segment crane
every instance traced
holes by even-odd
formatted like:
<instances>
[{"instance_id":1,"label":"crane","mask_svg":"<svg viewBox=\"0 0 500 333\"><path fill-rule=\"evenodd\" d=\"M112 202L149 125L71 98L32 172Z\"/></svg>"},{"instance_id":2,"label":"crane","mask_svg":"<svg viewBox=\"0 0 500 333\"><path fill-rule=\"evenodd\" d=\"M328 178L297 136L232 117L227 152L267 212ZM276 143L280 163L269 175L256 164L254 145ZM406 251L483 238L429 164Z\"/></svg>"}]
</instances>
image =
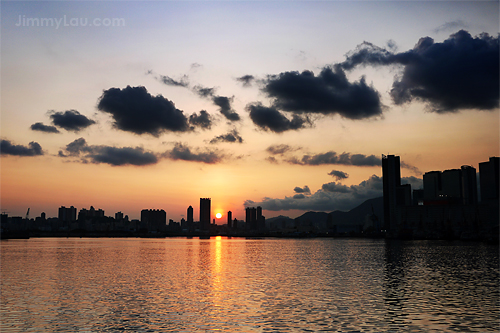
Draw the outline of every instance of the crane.
<instances>
[{"instance_id":1,"label":"crane","mask_svg":"<svg viewBox=\"0 0 500 333\"><path fill-rule=\"evenodd\" d=\"M28 208L25 219L28 220L29 218L29 216L30 208Z\"/></svg>"}]
</instances>

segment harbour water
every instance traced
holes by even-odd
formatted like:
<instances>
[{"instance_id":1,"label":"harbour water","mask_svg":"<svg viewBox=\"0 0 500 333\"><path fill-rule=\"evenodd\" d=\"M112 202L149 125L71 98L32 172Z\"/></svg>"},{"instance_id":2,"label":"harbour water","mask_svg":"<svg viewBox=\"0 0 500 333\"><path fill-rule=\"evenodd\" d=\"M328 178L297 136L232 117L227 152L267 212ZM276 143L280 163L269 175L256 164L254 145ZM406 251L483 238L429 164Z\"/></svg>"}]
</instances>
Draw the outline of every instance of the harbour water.
<instances>
[{"instance_id":1,"label":"harbour water","mask_svg":"<svg viewBox=\"0 0 500 333\"><path fill-rule=\"evenodd\" d=\"M213 237L209 239L69 238L41 238L1 241L1 299L0 332L100 332L104 331L159 332L203 332L207 331L240 332L300 332L304 331L363 332L496 332L500 330L499 259L499 246L473 242L443 241L394 241L362 239L230 239Z\"/></svg>"}]
</instances>

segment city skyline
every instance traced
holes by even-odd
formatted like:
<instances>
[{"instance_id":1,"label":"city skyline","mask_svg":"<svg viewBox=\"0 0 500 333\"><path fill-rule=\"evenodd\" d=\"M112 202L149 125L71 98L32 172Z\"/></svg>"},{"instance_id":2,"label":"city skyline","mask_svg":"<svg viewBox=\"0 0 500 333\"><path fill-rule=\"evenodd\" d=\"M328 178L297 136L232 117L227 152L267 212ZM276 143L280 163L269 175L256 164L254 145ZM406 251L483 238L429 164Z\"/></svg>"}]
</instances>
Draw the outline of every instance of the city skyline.
<instances>
[{"instance_id":1,"label":"city skyline","mask_svg":"<svg viewBox=\"0 0 500 333\"><path fill-rule=\"evenodd\" d=\"M499 155L498 60L498 2L331 2L146 2L62 2L2 2L1 208L12 216L23 216L29 207L33 216L56 216L59 206L99 207L108 212L121 212L137 220L142 209L164 209L173 220L187 219L187 207L209 196L214 214L232 212L232 216L243 220L245 208L261 206L266 218L284 215L295 217L309 211L350 210L367 199L382 195L382 155L393 154L401 157L401 181L418 187L425 172L472 166L479 172L479 163Z\"/></svg>"}]
</instances>

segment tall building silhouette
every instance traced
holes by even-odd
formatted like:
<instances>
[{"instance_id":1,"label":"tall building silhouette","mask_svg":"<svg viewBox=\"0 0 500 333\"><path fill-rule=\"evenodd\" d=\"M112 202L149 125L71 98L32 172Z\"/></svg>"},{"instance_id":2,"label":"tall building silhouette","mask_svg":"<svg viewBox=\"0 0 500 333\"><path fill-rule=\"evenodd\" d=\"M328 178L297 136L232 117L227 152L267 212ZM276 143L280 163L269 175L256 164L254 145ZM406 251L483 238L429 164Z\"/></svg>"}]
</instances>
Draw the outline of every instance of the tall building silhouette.
<instances>
[{"instance_id":1,"label":"tall building silhouette","mask_svg":"<svg viewBox=\"0 0 500 333\"><path fill-rule=\"evenodd\" d=\"M202 230L207 231L210 229L211 211L211 199L209 198L200 198L200 226Z\"/></svg>"},{"instance_id":2,"label":"tall building silhouette","mask_svg":"<svg viewBox=\"0 0 500 333\"><path fill-rule=\"evenodd\" d=\"M461 167L462 177L462 197L464 205L473 205L478 202L477 193L477 184L476 169L471 166L465 166L465 165Z\"/></svg>"},{"instance_id":3,"label":"tall building silhouette","mask_svg":"<svg viewBox=\"0 0 500 333\"><path fill-rule=\"evenodd\" d=\"M254 207L248 207L245 209L246 215L246 220L245 220L247 228L251 230L257 230L257 209Z\"/></svg>"},{"instance_id":4,"label":"tall building silhouette","mask_svg":"<svg viewBox=\"0 0 500 333\"><path fill-rule=\"evenodd\" d=\"M500 157L490 157L488 161L479 163L480 189L481 197L481 201L484 202L492 200L499 200L499 167Z\"/></svg>"},{"instance_id":5,"label":"tall building silhouette","mask_svg":"<svg viewBox=\"0 0 500 333\"><path fill-rule=\"evenodd\" d=\"M187 227L189 232L190 232L194 231L194 227L193 208L194 207L190 206L187 209Z\"/></svg>"},{"instance_id":6,"label":"tall building silhouette","mask_svg":"<svg viewBox=\"0 0 500 333\"><path fill-rule=\"evenodd\" d=\"M64 222L71 222L76 221L76 213L77 209L75 207L71 206L70 208L66 208L65 206L61 206L59 209L58 213L58 217L59 221Z\"/></svg>"},{"instance_id":7,"label":"tall building silhouette","mask_svg":"<svg viewBox=\"0 0 500 333\"><path fill-rule=\"evenodd\" d=\"M227 213L227 224L228 228L231 228L232 226L232 213L233 212L229 211Z\"/></svg>"},{"instance_id":8,"label":"tall building silhouette","mask_svg":"<svg viewBox=\"0 0 500 333\"><path fill-rule=\"evenodd\" d=\"M384 217L384 229L389 232L392 226L395 222L396 217L397 195L397 188L401 185L400 164L400 157L393 155L382 155L383 186Z\"/></svg>"}]
</instances>

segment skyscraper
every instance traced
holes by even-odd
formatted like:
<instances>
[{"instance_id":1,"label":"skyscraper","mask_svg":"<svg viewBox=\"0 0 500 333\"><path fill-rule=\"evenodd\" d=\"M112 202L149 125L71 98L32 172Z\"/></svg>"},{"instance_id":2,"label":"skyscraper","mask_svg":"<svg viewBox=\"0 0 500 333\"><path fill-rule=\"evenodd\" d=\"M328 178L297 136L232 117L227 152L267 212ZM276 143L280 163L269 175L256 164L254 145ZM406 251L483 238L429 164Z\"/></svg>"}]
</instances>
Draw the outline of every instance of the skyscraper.
<instances>
[{"instance_id":1,"label":"skyscraper","mask_svg":"<svg viewBox=\"0 0 500 333\"><path fill-rule=\"evenodd\" d=\"M477 186L476 169L471 166L465 166L465 165L461 167L462 179L462 196L464 205L472 205L477 203Z\"/></svg>"},{"instance_id":2,"label":"skyscraper","mask_svg":"<svg viewBox=\"0 0 500 333\"><path fill-rule=\"evenodd\" d=\"M382 155L383 187L384 215L384 228L388 233L395 223L396 215L397 197L396 188L401 185L400 164L400 157L393 155Z\"/></svg>"},{"instance_id":3,"label":"skyscraper","mask_svg":"<svg viewBox=\"0 0 500 333\"><path fill-rule=\"evenodd\" d=\"M482 202L499 199L499 167L500 157L490 157L488 162L479 163L480 186L481 200Z\"/></svg>"},{"instance_id":4,"label":"skyscraper","mask_svg":"<svg viewBox=\"0 0 500 333\"><path fill-rule=\"evenodd\" d=\"M200 224L201 230L208 231L210 227L211 215L211 199L209 198L200 198Z\"/></svg>"},{"instance_id":5,"label":"skyscraper","mask_svg":"<svg viewBox=\"0 0 500 333\"><path fill-rule=\"evenodd\" d=\"M229 211L227 213L227 222L228 228L231 228L232 226L232 213L233 212Z\"/></svg>"},{"instance_id":6,"label":"skyscraper","mask_svg":"<svg viewBox=\"0 0 500 333\"><path fill-rule=\"evenodd\" d=\"M194 227L193 208L192 206L189 206L187 210L187 227L189 232L190 232L194 231Z\"/></svg>"}]
</instances>

